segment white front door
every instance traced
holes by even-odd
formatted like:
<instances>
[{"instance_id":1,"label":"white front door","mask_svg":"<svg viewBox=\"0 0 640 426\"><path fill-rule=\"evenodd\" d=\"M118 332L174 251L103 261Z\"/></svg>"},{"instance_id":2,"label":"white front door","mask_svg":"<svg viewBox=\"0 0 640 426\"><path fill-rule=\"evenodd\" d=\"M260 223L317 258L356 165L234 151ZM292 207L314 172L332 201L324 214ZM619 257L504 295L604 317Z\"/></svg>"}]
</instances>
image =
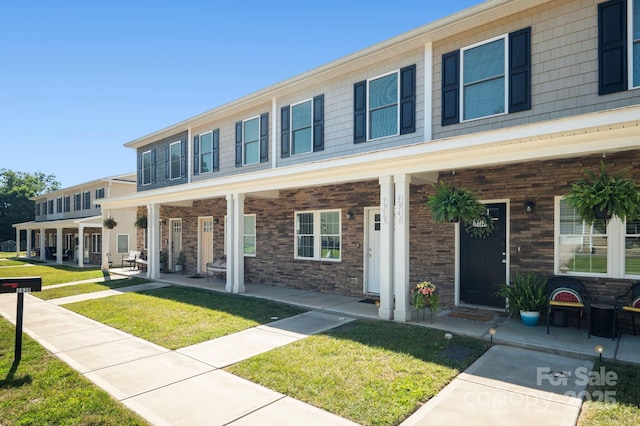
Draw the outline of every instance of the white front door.
<instances>
[{"instance_id":1,"label":"white front door","mask_svg":"<svg viewBox=\"0 0 640 426\"><path fill-rule=\"evenodd\" d=\"M180 253L182 249L182 223L181 219L171 219L170 222L171 231L170 250L170 269L175 269L176 262Z\"/></svg>"},{"instance_id":2,"label":"white front door","mask_svg":"<svg viewBox=\"0 0 640 426\"><path fill-rule=\"evenodd\" d=\"M199 218L199 253L200 257L199 266L199 272L206 273L206 264L213 261L213 217L206 217L204 218Z\"/></svg>"},{"instance_id":3,"label":"white front door","mask_svg":"<svg viewBox=\"0 0 640 426\"><path fill-rule=\"evenodd\" d=\"M366 244L366 272L365 293L374 294L380 294L380 209L376 208L368 209L367 218L367 232L365 244Z\"/></svg>"}]
</instances>

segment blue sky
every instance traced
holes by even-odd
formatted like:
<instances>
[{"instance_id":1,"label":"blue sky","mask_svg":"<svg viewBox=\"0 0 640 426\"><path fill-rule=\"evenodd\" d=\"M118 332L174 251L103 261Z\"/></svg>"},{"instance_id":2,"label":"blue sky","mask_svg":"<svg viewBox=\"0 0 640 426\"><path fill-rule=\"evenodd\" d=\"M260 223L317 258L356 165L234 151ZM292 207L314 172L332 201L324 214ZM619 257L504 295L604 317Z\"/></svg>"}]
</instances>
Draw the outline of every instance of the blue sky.
<instances>
[{"instance_id":1,"label":"blue sky","mask_svg":"<svg viewBox=\"0 0 640 426\"><path fill-rule=\"evenodd\" d=\"M100 178L135 171L135 150L122 147L125 143L193 116L481 2L477 0L436 1L422 0L283 1L109 0L4 0L0 6L0 129L1 135L0 168L32 173L38 171L53 175L66 187Z\"/></svg>"}]
</instances>

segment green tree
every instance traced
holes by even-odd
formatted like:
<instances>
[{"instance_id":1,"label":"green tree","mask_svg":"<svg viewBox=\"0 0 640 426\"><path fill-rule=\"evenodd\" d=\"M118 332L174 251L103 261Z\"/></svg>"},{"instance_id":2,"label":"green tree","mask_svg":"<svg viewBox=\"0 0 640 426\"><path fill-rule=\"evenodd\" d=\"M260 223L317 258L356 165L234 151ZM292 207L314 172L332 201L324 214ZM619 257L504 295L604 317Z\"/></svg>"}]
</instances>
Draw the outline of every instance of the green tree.
<instances>
[{"instance_id":1,"label":"green tree","mask_svg":"<svg viewBox=\"0 0 640 426\"><path fill-rule=\"evenodd\" d=\"M16 238L15 229L11 226L14 224L34 220L35 216L35 204L30 198L60 189L61 184L56 179L54 175L46 175L39 171L34 173L18 172L6 169L0 169L0 241L11 240Z\"/></svg>"}]
</instances>

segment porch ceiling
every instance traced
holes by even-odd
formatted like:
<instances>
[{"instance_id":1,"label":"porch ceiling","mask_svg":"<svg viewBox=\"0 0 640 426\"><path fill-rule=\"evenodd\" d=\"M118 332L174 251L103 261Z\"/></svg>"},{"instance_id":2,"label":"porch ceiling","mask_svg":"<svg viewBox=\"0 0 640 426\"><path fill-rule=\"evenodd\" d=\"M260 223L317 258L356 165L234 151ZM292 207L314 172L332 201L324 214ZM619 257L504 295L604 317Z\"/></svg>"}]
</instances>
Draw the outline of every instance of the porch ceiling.
<instances>
[{"instance_id":1,"label":"porch ceiling","mask_svg":"<svg viewBox=\"0 0 640 426\"><path fill-rule=\"evenodd\" d=\"M640 107L629 107L621 109L584 115L579 118L568 118L438 140L333 159L231 176L188 184L179 188L173 187L141 192L127 197L104 200L103 208L121 208L149 204L161 204L226 196L233 193L277 195L274 191L361 181L377 181L382 176L405 174L415 177L414 184L434 181L440 171L515 163L525 161L572 157L640 148L638 133L640 125Z\"/></svg>"}]
</instances>

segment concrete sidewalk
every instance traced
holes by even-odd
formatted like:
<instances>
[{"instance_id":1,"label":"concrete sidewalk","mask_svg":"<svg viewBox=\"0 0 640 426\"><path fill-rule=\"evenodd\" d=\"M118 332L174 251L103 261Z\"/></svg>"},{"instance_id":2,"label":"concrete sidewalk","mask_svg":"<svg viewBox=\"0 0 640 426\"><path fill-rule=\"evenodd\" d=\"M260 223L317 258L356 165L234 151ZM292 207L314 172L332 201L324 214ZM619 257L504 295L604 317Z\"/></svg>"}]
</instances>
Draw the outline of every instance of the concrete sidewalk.
<instances>
[{"instance_id":1,"label":"concrete sidewalk","mask_svg":"<svg viewBox=\"0 0 640 426\"><path fill-rule=\"evenodd\" d=\"M299 401L227 373L216 365L226 365L270 349L346 323L353 319L317 312L309 312L227 337L221 344L215 340L176 351L172 351L107 326L30 295L25 295L24 331L50 351L154 425L192 425L263 424L298 425L303 422L307 425L353 425L354 423ZM0 298L0 314L15 324L16 294L2 294Z\"/></svg>"}]
</instances>

